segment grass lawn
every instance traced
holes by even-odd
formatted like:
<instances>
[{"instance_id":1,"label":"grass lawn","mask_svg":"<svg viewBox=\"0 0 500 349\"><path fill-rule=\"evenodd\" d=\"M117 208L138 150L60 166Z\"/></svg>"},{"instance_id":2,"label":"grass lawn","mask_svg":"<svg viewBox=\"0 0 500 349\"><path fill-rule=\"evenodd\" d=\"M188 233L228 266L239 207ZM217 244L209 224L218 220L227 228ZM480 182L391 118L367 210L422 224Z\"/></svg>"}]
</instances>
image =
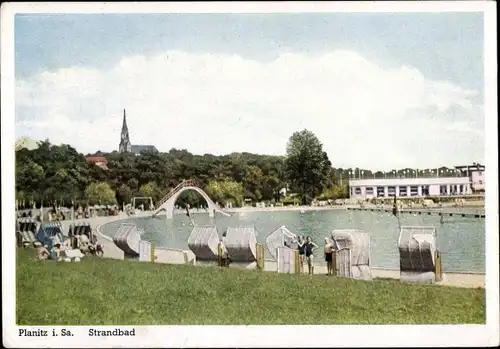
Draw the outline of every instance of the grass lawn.
<instances>
[{"instance_id":1,"label":"grass lawn","mask_svg":"<svg viewBox=\"0 0 500 349\"><path fill-rule=\"evenodd\" d=\"M335 277L279 274L264 272L204 267L144 263L94 258L84 259L79 263L59 263L51 261L35 261L33 250L17 249L17 325L135 325L200 324L452 324L485 324L485 290L448 287L404 284L392 281L357 281Z\"/></svg>"}]
</instances>

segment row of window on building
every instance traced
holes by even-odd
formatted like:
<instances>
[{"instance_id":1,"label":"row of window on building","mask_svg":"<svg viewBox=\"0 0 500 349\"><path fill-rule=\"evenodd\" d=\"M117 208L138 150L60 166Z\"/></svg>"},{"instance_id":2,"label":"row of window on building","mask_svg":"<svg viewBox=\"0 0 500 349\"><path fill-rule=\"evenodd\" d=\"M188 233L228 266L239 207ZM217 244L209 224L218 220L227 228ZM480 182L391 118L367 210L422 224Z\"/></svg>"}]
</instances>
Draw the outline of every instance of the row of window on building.
<instances>
[{"instance_id":1,"label":"row of window on building","mask_svg":"<svg viewBox=\"0 0 500 349\"><path fill-rule=\"evenodd\" d=\"M361 187L357 187L351 188L353 196L362 196L360 195L369 196L383 197L398 196L430 196L429 185L423 185L421 186L391 186L365 187L364 194ZM468 193L468 189L466 185L440 185L439 192L441 196L448 195L459 195ZM395 191L397 187L398 191Z\"/></svg>"}]
</instances>

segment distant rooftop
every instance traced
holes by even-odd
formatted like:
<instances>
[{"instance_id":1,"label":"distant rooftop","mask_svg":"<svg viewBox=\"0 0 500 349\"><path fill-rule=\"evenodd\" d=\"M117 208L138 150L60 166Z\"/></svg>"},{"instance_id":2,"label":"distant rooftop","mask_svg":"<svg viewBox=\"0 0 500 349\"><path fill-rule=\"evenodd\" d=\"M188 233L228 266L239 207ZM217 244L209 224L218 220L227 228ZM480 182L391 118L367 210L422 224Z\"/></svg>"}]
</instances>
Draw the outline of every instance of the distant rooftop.
<instances>
[{"instance_id":1,"label":"distant rooftop","mask_svg":"<svg viewBox=\"0 0 500 349\"><path fill-rule=\"evenodd\" d=\"M94 164L100 167L105 170L107 170L107 159L103 156L87 156L85 158L88 164L89 163Z\"/></svg>"},{"instance_id":2,"label":"distant rooftop","mask_svg":"<svg viewBox=\"0 0 500 349\"><path fill-rule=\"evenodd\" d=\"M98 162L107 163L107 159L103 156L87 156L86 159L87 162L95 163Z\"/></svg>"},{"instance_id":3,"label":"distant rooftop","mask_svg":"<svg viewBox=\"0 0 500 349\"><path fill-rule=\"evenodd\" d=\"M471 165L465 165L455 166L455 169L460 170L465 170L463 169L471 170L475 169L483 171L485 170L485 166L478 163L474 163Z\"/></svg>"},{"instance_id":4,"label":"distant rooftop","mask_svg":"<svg viewBox=\"0 0 500 349\"><path fill-rule=\"evenodd\" d=\"M157 148L155 146L151 145L132 145L131 148L131 152L137 155L144 151L151 152L158 152Z\"/></svg>"}]
</instances>

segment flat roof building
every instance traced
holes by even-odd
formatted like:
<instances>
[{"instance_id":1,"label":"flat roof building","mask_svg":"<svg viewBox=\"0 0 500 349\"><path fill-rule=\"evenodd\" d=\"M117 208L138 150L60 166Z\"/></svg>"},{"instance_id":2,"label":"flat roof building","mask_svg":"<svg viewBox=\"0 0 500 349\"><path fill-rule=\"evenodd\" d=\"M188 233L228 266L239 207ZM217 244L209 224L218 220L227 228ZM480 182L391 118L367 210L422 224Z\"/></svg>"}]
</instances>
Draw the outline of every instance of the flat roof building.
<instances>
[{"instance_id":1,"label":"flat roof building","mask_svg":"<svg viewBox=\"0 0 500 349\"><path fill-rule=\"evenodd\" d=\"M455 170L456 169L462 172L466 172L483 171L485 170L485 166L478 163L474 163L471 165L467 165L455 166Z\"/></svg>"},{"instance_id":2,"label":"flat roof building","mask_svg":"<svg viewBox=\"0 0 500 349\"><path fill-rule=\"evenodd\" d=\"M469 177L432 177L430 178L399 178L377 179L355 179L349 180L350 194L350 198L359 199L395 197L414 197L437 196L464 195L473 194Z\"/></svg>"},{"instance_id":3,"label":"flat roof building","mask_svg":"<svg viewBox=\"0 0 500 349\"><path fill-rule=\"evenodd\" d=\"M474 192L484 192L485 188L485 176L484 174L485 170L485 166L478 163L474 163L471 165L455 166L455 169L460 173L470 178L471 187Z\"/></svg>"}]
</instances>

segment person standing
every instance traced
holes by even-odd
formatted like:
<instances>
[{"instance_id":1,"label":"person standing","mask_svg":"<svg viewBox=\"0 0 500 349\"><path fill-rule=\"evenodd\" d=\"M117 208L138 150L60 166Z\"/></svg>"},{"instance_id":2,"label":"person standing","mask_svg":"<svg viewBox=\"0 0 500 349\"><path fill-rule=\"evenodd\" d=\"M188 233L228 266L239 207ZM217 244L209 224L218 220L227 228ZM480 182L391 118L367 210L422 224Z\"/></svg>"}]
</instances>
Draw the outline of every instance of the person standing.
<instances>
[{"instance_id":1,"label":"person standing","mask_svg":"<svg viewBox=\"0 0 500 349\"><path fill-rule=\"evenodd\" d=\"M303 273L304 262L305 246L304 236L302 235L301 234L298 238L297 242L299 254L300 272L301 273Z\"/></svg>"},{"instance_id":2,"label":"person standing","mask_svg":"<svg viewBox=\"0 0 500 349\"><path fill-rule=\"evenodd\" d=\"M314 250L318 248L317 244L315 244L312 240L311 236L307 236L305 246L304 244L305 250L305 256L307 260L309 276L314 274Z\"/></svg>"},{"instance_id":3,"label":"person standing","mask_svg":"<svg viewBox=\"0 0 500 349\"><path fill-rule=\"evenodd\" d=\"M221 266L224 267L229 267L230 262L230 258L226 245L226 232L224 232L221 239L219 244L220 248L221 260Z\"/></svg>"},{"instance_id":4,"label":"person standing","mask_svg":"<svg viewBox=\"0 0 500 349\"><path fill-rule=\"evenodd\" d=\"M325 238L324 254L326 263L327 263L327 275L333 275L333 253L334 251L333 244L331 243L329 238Z\"/></svg>"}]
</instances>

